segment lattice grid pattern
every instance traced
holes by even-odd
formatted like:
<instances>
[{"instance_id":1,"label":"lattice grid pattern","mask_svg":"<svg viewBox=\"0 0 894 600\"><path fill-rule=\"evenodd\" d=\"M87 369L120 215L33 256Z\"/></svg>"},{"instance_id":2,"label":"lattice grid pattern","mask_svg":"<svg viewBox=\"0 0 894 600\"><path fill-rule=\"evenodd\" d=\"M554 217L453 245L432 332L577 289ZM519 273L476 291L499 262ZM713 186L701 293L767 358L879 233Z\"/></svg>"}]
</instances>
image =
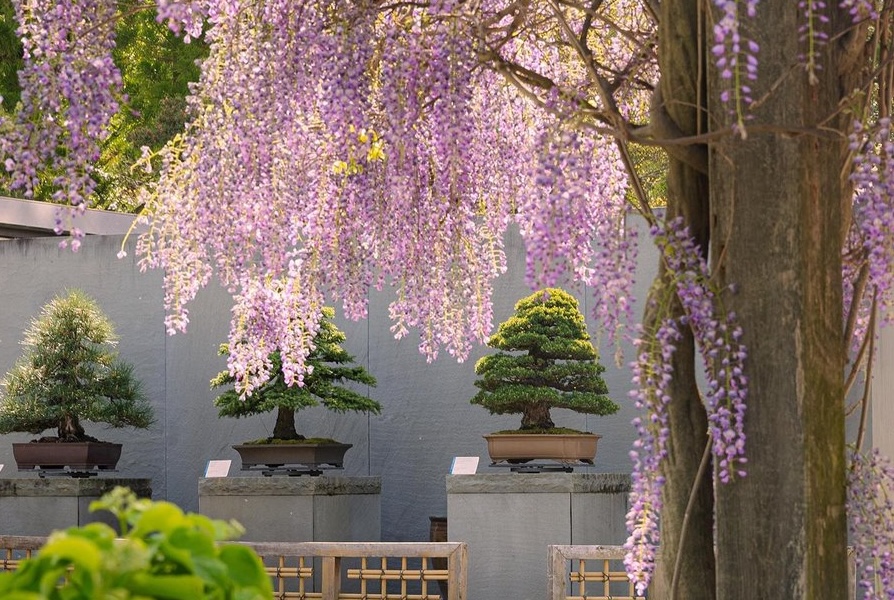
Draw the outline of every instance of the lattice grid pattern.
<instances>
[{"instance_id":1,"label":"lattice grid pattern","mask_svg":"<svg viewBox=\"0 0 894 600\"><path fill-rule=\"evenodd\" d=\"M2 563L0 563L0 570L4 571L17 569L21 561L31 556L33 552L40 548L46 540L46 538L29 536L0 536L0 551L2 551Z\"/></svg>"},{"instance_id":2,"label":"lattice grid pattern","mask_svg":"<svg viewBox=\"0 0 894 600\"><path fill-rule=\"evenodd\" d=\"M346 543L260 543L244 542L261 556L274 586L273 600L458 600L466 598L467 546L463 543L447 542L429 543L396 542ZM39 537L0 536L0 547L5 553L2 570L18 569L20 561L39 548L47 539Z\"/></svg>"},{"instance_id":3,"label":"lattice grid pattern","mask_svg":"<svg viewBox=\"0 0 894 600\"><path fill-rule=\"evenodd\" d=\"M645 600L645 596L637 595L633 584L629 580L623 566L624 548L619 546L563 546L549 546L549 600Z\"/></svg>"}]
</instances>

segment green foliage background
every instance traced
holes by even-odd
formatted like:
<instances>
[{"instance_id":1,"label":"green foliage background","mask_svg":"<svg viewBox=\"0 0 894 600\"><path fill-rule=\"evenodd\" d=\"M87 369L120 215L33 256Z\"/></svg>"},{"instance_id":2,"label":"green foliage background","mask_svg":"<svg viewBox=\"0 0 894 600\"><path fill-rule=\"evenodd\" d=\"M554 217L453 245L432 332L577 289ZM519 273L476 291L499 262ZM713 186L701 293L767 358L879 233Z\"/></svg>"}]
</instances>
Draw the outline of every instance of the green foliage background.
<instances>
[{"instance_id":1,"label":"green foliage background","mask_svg":"<svg viewBox=\"0 0 894 600\"><path fill-rule=\"evenodd\" d=\"M125 0L119 3L119 19L116 34L118 43L113 55L122 74L124 96L121 110L113 118L109 135L103 145L94 176L98 184L93 200L93 206L132 213L140 209L134 196L137 188L155 175L133 166L140 158L142 145L154 152L183 130L188 114L186 99L190 82L199 81L198 62L208 55L208 47L198 39L186 44L164 25L156 22L153 7L135 0ZM22 66L22 48L16 33L17 26L12 0L0 0L0 94L3 98L2 110L8 114L13 112L20 96L17 73ZM51 185L52 173L44 173L44 184L37 190L35 199L49 201L54 190ZM0 193L11 195L16 194L0 185Z\"/></svg>"}]
</instances>

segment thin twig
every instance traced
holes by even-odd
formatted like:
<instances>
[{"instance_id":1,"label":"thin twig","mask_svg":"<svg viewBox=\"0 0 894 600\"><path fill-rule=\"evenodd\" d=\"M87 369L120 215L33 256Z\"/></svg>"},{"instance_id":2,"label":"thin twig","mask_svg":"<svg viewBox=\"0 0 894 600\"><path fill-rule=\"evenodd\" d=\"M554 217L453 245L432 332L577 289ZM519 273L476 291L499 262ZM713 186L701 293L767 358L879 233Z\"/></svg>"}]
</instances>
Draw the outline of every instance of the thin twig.
<instances>
[{"instance_id":1,"label":"thin twig","mask_svg":"<svg viewBox=\"0 0 894 600\"><path fill-rule=\"evenodd\" d=\"M869 346L869 355L867 359L865 382L861 404L862 404L860 422L857 436L856 445L857 451L861 450L866 429L866 423L868 416L869 403L872 377L872 367L874 355L875 330L875 326L877 307L877 297L873 297L871 312L867 333L871 338Z\"/></svg>"},{"instance_id":2,"label":"thin twig","mask_svg":"<svg viewBox=\"0 0 894 600\"><path fill-rule=\"evenodd\" d=\"M682 522L679 542L677 548L670 592L669 600L674 600L682 566L682 559L684 548L684 544L691 512L695 503L696 494L706 471L711 453L711 439L709 434L706 444L696 476L692 486Z\"/></svg>"}]
</instances>

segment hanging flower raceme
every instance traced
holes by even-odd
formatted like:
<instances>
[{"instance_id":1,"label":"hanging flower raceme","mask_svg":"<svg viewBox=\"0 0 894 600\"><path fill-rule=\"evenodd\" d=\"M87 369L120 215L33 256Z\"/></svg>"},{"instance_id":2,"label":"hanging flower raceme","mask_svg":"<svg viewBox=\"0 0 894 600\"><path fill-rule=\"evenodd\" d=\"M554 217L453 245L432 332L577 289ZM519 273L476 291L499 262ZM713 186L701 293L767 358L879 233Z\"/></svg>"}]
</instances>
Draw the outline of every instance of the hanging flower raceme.
<instances>
[{"instance_id":1,"label":"hanging flower raceme","mask_svg":"<svg viewBox=\"0 0 894 600\"><path fill-rule=\"evenodd\" d=\"M519 199L517 219L527 247L526 280L534 288L555 286L560 281L571 278L586 282L594 291L595 300L593 313L614 341L623 326L632 316L632 292L637 251L635 233L627 229L626 178L617 148L612 141L582 129L575 111L558 100L555 93L550 97L557 117L546 124L537 141L538 152L531 173L532 191Z\"/></svg>"},{"instance_id":2,"label":"hanging flower raceme","mask_svg":"<svg viewBox=\"0 0 894 600\"><path fill-rule=\"evenodd\" d=\"M15 2L24 65L19 75L22 105L13 121L0 114L0 159L10 178L9 187L31 197L38 186L48 184L54 189L54 201L71 204L76 210L57 210L56 233L70 229L73 235L72 248L77 249L83 234L74 226L73 217L84 212L96 184L91 175L111 118L118 111L121 91L121 75L112 58L117 3L113 0L85 0L78 2L58 2L54 0Z\"/></svg>"},{"instance_id":3,"label":"hanging flower raceme","mask_svg":"<svg viewBox=\"0 0 894 600\"><path fill-rule=\"evenodd\" d=\"M638 436L631 457L634 463L630 510L627 516L629 537L626 543L625 563L628 575L642 594L650 581L659 540L659 517L662 504L661 494L663 485L662 462L666 458L670 428L668 424L667 406L671 399L668 387L673 376L672 359L683 327L690 328L706 368L707 382L703 397L708 417L708 431L720 481L726 483L745 475L745 438L744 427L747 387L744 365L747 353L740 341L742 330L735 323L735 315L721 312L716 292L711 288L708 268L681 218L667 222L665 230L655 225L651 230L666 267L666 287L653 293L649 310L655 314L656 327L654 331L641 330L639 338L634 342L638 351L637 361L632 364L634 389L631 395L642 415L633 421Z\"/></svg>"},{"instance_id":4,"label":"hanging flower raceme","mask_svg":"<svg viewBox=\"0 0 894 600\"><path fill-rule=\"evenodd\" d=\"M759 0L714 0L714 4L719 10L719 18L713 26L713 39L712 53L715 58L715 66L719 70L721 79L725 82L725 89L721 93L721 100L731 106L730 111L736 119L735 129L744 136L748 105L753 101L751 86L757 75L759 44L745 35L744 25L747 19L754 17Z\"/></svg>"},{"instance_id":5,"label":"hanging flower raceme","mask_svg":"<svg viewBox=\"0 0 894 600\"><path fill-rule=\"evenodd\" d=\"M855 188L853 229L849 238L851 242L857 242L863 249L846 257L845 286L847 291L853 291L853 286L860 270L855 265L866 261L869 293L864 296L858 309L857 328L854 337L854 348L858 348L867 334L870 310L873 297L881 315L881 323L889 323L894 317L894 147L890 119L882 118L873 130L865 130L860 122L854 122L854 131L850 137L850 148L855 153L854 168L851 178ZM846 304L852 301L851 294L845 294ZM851 250L857 245L852 243Z\"/></svg>"},{"instance_id":6,"label":"hanging flower raceme","mask_svg":"<svg viewBox=\"0 0 894 600\"><path fill-rule=\"evenodd\" d=\"M850 533L854 549L858 585L863 591L863 597L867 600L880 600L894 597L894 469L889 460L876 449L866 454L857 452L852 453L848 472L847 505Z\"/></svg>"},{"instance_id":7,"label":"hanging flower raceme","mask_svg":"<svg viewBox=\"0 0 894 600\"><path fill-rule=\"evenodd\" d=\"M681 319L681 324L691 329L706 369L707 385L703 395L708 414L709 430L713 443L713 452L718 461L718 478L725 483L739 476L744 476L745 450L744 418L746 409L747 379L744 373L744 364L747 357L746 348L741 343L742 330L736 323L735 314L722 311L716 292L711 288L708 267L682 221L679 217L668 224L667 232L663 234L653 229L653 234L676 288L676 293L682 305L684 315Z\"/></svg>"},{"instance_id":8,"label":"hanging flower raceme","mask_svg":"<svg viewBox=\"0 0 894 600\"><path fill-rule=\"evenodd\" d=\"M680 337L679 325L673 318L663 318L654 333L640 329L640 336L634 341L638 354L637 359L632 365L634 390L629 392L642 416L634 419L633 424L638 435L630 455L633 463L632 484L629 509L626 522L629 536L624 546L626 551L624 562L629 578L635 583L638 594L644 594L651 580L660 539L659 527L664 477L660 474L662 462L667 458L670 429L666 410L671 398L668 387L673 375L671 360Z\"/></svg>"}]
</instances>

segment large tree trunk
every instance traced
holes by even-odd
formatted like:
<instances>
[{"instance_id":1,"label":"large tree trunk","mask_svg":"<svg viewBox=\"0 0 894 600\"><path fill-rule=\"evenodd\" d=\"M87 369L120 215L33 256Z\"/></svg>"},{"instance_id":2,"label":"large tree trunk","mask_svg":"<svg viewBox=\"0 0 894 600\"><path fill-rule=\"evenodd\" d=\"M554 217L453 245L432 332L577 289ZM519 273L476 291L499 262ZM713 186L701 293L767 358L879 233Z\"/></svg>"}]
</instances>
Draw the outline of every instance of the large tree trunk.
<instances>
[{"instance_id":1,"label":"large tree trunk","mask_svg":"<svg viewBox=\"0 0 894 600\"><path fill-rule=\"evenodd\" d=\"M813 127L835 111L840 95L835 51L825 53L818 85L810 85L798 57L803 50L796 34L801 10L796 2L761 2L747 29L760 45L760 75L753 97L766 99L754 111L747 140L727 139L712 147L711 176L714 270L720 284L735 284L738 292L725 296L726 306L738 314L749 353L746 369L750 385L745 427L747 438L748 476L731 484L717 486L717 597L724 600L846 598L845 446L842 395L845 356L842 343L841 272L840 264L842 187L839 180L843 142L820 133L796 135L794 127ZM712 89L712 118L729 124L728 108L719 102L719 90Z\"/></svg>"},{"instance_id":2,"label":"large tree trunk","mask_svg":"<svg viewBox=\"0 0 894 600\"><path fill-rule=\"evenodd\" d=\"M713 537L713 490L710 468L697 480L700 461L707 439L707 420L696 382L695 351L691 333L684 330L673 359L673 380L669 391L672 398L668 411L671 434L668 457L663 468L666 479L661 516L660 558L650 592L650 598L679 598L689 600L709 600L714 598L715 576ZM698 17L699 3L695 0L661 2L660 56L662 77L651 120L658 136L665 137L693 136L706 132L705 113L697 107L705 102L704 51L699 45ZM709 239L707 162L705 146L692 146L671 151L667 181L667 219L682 217L706 257ZM662 266L652 293L664 294L666 270ZM654 311L647 310L644 321L648 330L656 326ZM694 488L693 502L684 533L682 522ZM680 560L676 590L671 592L676 560ZM679 302L674 302L674 312L679 316L682 310Z\"/></svg>"}]
</instances>

